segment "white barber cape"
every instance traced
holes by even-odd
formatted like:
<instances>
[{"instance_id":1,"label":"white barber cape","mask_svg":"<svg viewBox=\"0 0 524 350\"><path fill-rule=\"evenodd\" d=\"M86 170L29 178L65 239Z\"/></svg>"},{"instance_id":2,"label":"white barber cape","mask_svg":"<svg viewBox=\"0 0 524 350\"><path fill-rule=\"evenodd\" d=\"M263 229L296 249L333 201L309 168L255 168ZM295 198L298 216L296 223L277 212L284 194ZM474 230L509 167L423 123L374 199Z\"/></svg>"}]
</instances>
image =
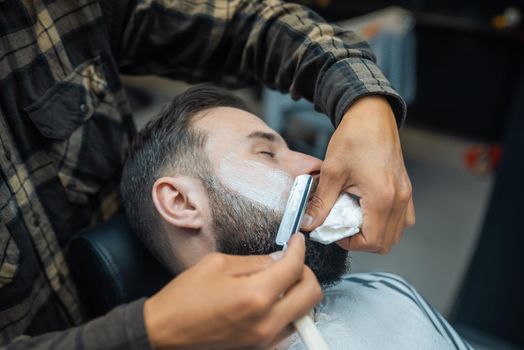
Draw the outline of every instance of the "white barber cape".
<instances>
[{"instance_id":1,"label":"white barber cape","mask_svg":"<svg viewBox=\"0 0 524 350\"><path fill-rule=\"evenodd\" d=\"M372 349L419 350L436 349L440 350L449 349L473 349L470 345L462 339L443 317L426 302L408 283L398 276L386 273L361 273L346 275L340 283L324 291L324 297L321 303L315 309L314 319L317 326L332 350L363 350ZM306 349L298 335L295 334L286 342L291 350Z\"/></svg>"}]
</instances>

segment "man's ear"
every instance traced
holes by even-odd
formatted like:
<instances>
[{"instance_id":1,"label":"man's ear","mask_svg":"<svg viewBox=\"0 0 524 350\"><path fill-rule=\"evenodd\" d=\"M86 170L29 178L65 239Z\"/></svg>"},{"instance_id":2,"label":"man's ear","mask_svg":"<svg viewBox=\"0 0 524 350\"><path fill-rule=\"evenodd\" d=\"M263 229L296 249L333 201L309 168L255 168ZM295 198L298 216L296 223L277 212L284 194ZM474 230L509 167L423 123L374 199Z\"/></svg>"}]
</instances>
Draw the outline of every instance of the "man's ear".
<instances>
[{"instance_id":1,"label":"man's ear","mask_svg":"<svg viewBox=\"0 0 524 350\"><path fill-rule=\"evenodd\" d=\"M202 228L205 223L205 207L207 200L204 189L200 181L194 178L183 176L177 176L175 177L164 177L160 178L154 183L152 191L152 198L157 211L163 219L169 224L179 228L198 230Z\"/></svg>"}]
</instances>

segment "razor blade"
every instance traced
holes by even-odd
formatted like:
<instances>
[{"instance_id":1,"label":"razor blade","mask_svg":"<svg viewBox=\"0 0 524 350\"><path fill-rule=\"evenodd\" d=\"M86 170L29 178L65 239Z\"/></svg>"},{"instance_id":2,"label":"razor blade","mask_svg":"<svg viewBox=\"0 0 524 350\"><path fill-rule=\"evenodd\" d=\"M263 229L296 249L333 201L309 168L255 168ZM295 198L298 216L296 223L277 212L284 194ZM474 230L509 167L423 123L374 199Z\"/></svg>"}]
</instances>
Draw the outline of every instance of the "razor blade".
<instances>
[{"instance_id":1,"label":"razor blade","mask_svg":"<svg viewBox=\"0 0 524 350\"><path fill-rule=\"evenodd\" d=\"M287 249L287 244L292 235L298 231L307 205L307 201L313 184L313 177L310 175L298 175L295 179L287 201L283 216L276 238L276 244L282 246L284 250Z\"/></svg>"}]
</instances>

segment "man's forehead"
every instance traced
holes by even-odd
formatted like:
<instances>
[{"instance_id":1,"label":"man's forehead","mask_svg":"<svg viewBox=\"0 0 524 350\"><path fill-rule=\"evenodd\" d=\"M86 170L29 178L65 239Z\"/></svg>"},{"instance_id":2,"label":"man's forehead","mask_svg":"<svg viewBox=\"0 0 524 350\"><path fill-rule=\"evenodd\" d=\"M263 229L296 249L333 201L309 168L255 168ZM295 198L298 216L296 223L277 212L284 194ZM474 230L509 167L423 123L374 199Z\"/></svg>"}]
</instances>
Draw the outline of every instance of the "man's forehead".
<instances>
[{"instance_id":1,"label":"man's forehead","mask_svg":"<svg viewBox=\"0 0 524 350\"><path fill-rule=\"evenodd\" d=\"M257 137L265 138L269 140L273 139L276 140L282 138L273 130L260 118L246 111L237 108L229 107L217 107L206 110L202 113L201 117L196 120L193 127L205 131L208 137L208 141L215 142L227 141L228 144L246 141L246 139Z\"/></svg>"}]
</instances>

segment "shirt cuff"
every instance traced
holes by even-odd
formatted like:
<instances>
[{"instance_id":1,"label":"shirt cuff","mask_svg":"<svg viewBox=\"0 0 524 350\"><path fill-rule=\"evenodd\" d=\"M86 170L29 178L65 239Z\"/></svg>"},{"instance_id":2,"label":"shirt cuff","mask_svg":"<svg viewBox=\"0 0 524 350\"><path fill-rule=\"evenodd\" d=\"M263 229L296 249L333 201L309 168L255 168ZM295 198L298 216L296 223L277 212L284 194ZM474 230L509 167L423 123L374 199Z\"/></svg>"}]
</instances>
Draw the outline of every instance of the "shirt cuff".
<instances>
[{"instance_id":1,"label":"shirt cuff","mask_svg":"<svg viewBox=\"0 0 524 350\"><path fill-rule=\"evenodd\" d=\"M112 310L104 316L93 320L79 327L81 333L76 337L75 343L81 344L81 347L87 349L121 349L144 350L151 350L152 348L149 341L145 325L143 312L145 297L127 304L121 305Z\"/></svg>"},{"instance_id":2,"label":"shirt cuff","mask_svg":"<svg viewBox=\"0 0 524 350\"><path fill-rule=\"evenodd\" d=\"M143 312L144 308L145 298L142 298L127 305L123 311L124 323L126 326L125 331L129 349L136 350L152 350L149 340L145 325L144 316Z\"/></svg>"},{"instance_id":3,"label":"shirt cuff","mask_svg":"<svg viewBox=\"0 0 524 350\"><path fill-rule=\"evenodd\" d=\"M322 112L331 117L334 125L338 126L345 113L358 98L369 95L381 95L386 97L392 108L399 128L403 125L406 115L407 108L405 102L400 96L391 86L389 82L373 61L361 58L346 58L335 63L325 72L316 89L315 107Z\"/></svg>"}]
</instances>

